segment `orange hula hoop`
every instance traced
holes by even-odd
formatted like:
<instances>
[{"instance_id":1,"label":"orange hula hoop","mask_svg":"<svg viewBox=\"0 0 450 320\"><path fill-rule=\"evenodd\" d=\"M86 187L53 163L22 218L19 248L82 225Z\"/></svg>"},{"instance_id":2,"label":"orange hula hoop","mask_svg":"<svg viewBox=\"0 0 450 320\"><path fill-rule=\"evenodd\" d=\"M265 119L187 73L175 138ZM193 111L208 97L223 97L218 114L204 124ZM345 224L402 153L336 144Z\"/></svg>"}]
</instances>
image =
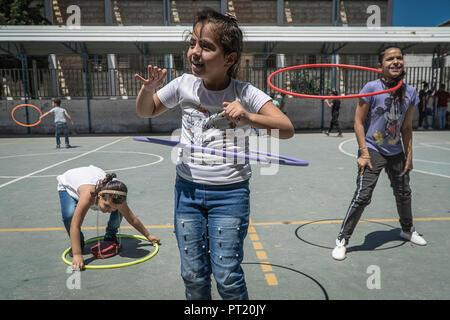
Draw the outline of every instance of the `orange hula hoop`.
<instances>
[{"instance_id":1,"label":"orange hula hoop","mask_svg":"<svg viewBox=\"0 0 450 320\"><path fill-rule=\"evenodd\" d=\"M394 91L398 89L402 86L403 82L401 81L394 87L389 89L375 92L363 94L355 94L343 96L323 96L303 94L287 91L279 88L272 84L271 81L272 77L279 73L291 70L298 69L320 67L340 67L344 68L364 70L373 72L382 73L382 71L378 69L360 66L349 65L341 64L306 64L304 65L292 66L278 70L269 75L267 82L270 87L275 90L282 93L293 96L297 97L317 99L342 99L359 98L369 96L377 95Z\"/></svg>"},{"instance_id":2,"label":"orange hula hoop","mask_svg":"<svg viewBox=\"0 0 450 320\"><path fill-rule=\"evenodd\" d=\"M25 127L33 127L37 125L41 122L42 119L40 118L36 123L30 124L24 124L16 120L14 116L14 113L18 108L27 106L32 107L38 111L41 117L42 115L42 114L41 110L37 107L31 104L20 104L13 108L13 109L11 112L11 116L14 121L18 124Z\"/></svg>"}]
</instances>

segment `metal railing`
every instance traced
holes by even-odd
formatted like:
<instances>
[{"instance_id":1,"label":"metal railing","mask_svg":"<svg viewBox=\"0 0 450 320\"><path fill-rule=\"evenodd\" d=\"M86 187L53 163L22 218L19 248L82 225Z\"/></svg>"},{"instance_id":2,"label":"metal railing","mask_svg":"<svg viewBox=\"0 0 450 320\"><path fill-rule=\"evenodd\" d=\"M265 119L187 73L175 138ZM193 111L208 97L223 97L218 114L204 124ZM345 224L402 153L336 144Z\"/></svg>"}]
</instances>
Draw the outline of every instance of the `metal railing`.
<instances>
[{"instance_id":1,"label":"metal railing","mask_svg":"<svg viewBox=\"0 0 450 320\"><path fill-rule=\"evenodd\" d=\"M0 99L10 98L15 99L45 99L53 97L89 98L116 97L124 96L131 97L137 96L141 86L134 76L137 73L143 76L146 75L146 70L118 69L112 69L104 71L89 71L87 75L84 69L0 69ZM299 69L292 72L284 72L273 78L272 83L278 87L288 91L318 95L327 94L334 88L344 94L350 94L359 93L365 83L378 77L378 74L372 72L349 69L333 68L312 68L308 69ZM450 82L450 67L437 68L427 67L408 67L404 81L418 90L422 88L422 81L432 84L434 77L435 84L444 83L448 89ZM276 92L266 84L266 79L276 68L255 68L243 66L237 79L251 83L256 87L270 94ZM189 71L177 69L168 69L167 82Z\"/></svg>"}]
</instances>

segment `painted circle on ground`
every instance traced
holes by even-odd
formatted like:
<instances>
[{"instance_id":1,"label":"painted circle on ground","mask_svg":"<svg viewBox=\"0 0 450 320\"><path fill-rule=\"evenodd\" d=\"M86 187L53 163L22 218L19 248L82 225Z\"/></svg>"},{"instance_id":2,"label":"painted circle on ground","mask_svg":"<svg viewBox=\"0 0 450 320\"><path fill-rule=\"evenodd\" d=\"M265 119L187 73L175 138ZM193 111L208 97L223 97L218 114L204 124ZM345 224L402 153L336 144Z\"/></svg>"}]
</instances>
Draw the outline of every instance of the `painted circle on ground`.
<instances>
[{"instance_id":1,"label":"painted circle on ground","mask_svg":"<svg viewBox=\"0 0 450 320\"><path fill-rule=\"evenodd\" d=\"M357 245L348 247L347 252L355 251L368 250L385 250L395 248L403 245L407 242L400 237L398 231L397 238L392 238L387 241L388 242L397 240L403 242L399 244L383 248L378 248L373 245L379 244L381 245L387 242L375 241L376 239L372 239L371 243L369 240L366 244L367 236L365 242L361 245ZM330 246L323 245L309 241L303 238L299 234L301 229L309 225L314 224L319 224L323 222L332 221L343 221L339 219L324 219L320 220L308 222L301 225L295 230L295 234L298 239L305 243L313 246L331 250L335 248ZM391 231L399 229L395 227L388 224L376 221L367 220L361 219L360 223L362 222L373 223L389 227Z\"/></svg>"},{"instance_id":2,"label":"painted circle on ground","mask_svg":"<svg viewBox=\"0 0 450 320\"><path fill-rule=\"evenodd\" d=\"M275 267L287 270L292 271L301 275L311 280L312 281L319 287L323 294L325 298L325 300L329 300L329 298L328 294L326 290L320 282L311 276L299 270L290 267L274 264L267 263L263 262L243 262L240 264L245 265L259 265L263 266L264 265L268 266Z\"/></svg>"},{"instance_id":3,"label":"painted circle on ground","mask_svg":"<svg viewBox=\"0 0 450 320\"><path fill-rule=\"evenodd\" d=\"M157 160L152 162L140 165L120 168L104 169L107 172L111 172L122 171L141 168L156 164L164 160L162 156L150 153L143 152L127 151L96 151L99 153L121 153L138 154L152 156L159 158ZM52 155L59 154L57 155L66 154L76 154L76 152L63 152L65 153L57 152L53 152L51 153L45 153L31 154L17 155L0 157L0 160L5 159L20 157L30 157L39 156ZM53 175L34 175L28 178L42 178L55 177L59 174L55 174ZM22 176L0 176L0 178L10 178L12 179L19 178Z\"/></svg>"},{"instance_id":4,"label":"painted circle on ground","mask_svg":"<svg viewBox=\"0 0 450 320\"><path fill-rule=\"evenodd\" d=\"M352 153L345 150L344 149L344 145L345 145L350 142L355 142L357 138L351 138L340 143L338 147L339 151L344 154L351 157L356 158L357 156L358 155ZM416 172L429 175L442 177L446 178L450 178L450 176L448 175L434 172L421 170L416 168L414 168L412 172ZM434 164L443 165L449 165L450 163L446 162L440 162L428 160L426 160L414 158L412 163L417 162L430 163ZM420 145L425 146L432 146L432 143L420 143ZM357 146L355 146L354 150L357 150ZM444 147L443 146L444 150L449 149ZM412 148L418 148L416 147L412 146L414 147ZM442 148L440 147L438 146L438 148Z\"/></svg>"}]
</instances>

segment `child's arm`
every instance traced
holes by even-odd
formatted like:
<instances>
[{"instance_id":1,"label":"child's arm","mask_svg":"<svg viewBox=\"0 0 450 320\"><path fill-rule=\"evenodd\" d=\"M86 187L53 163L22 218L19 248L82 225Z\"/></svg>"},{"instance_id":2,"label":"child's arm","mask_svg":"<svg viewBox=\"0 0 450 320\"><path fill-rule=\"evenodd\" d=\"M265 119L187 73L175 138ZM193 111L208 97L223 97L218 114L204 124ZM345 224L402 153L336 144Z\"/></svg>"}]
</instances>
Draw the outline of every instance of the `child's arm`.
<instances>
[{"instance_id":1,"label":"child's arm","mask_svg":"<svg viewBox=\"0 0 450 320\"><path fill-rule=\"evenodd\" d=\"M361 155L357 160L359 171L361 176L363 175L364 171L367 166L372 170L373 168L370 160L370 156L367 148L366 143L364 128L364 122L370 109L370 105L364 100L360 98L358 104L356 108L354 120L354 129L359 148Z\"/></svg>"},{"instance_id":2,"label":"child's arm","mask_svg":"<svg viewBox=\"0 0 450 320\"><path fill-rule=\"evenodd\" d=\"M72 264L73 266L78 268L81 270L84 266L84 259L83 261L80 239L81 226L90 206L93 204L94 200L89 192L93 190L93 186L87 185L81 185L78 191L79 193L79 200L72 218L70 230L70 238L73 257Z\"/></svg>"},{"instance_id":3,"label":"child's arm","mask_svg":"<svg viewBox=\"0 0 450 320\"><path fill-rule=\"evenodd\" d=\"M151 235L147 230L140 220L136 217L128 206L126 202L119 206L119 211L132 226L143 235L147 238L149 242L153 243L157 243L160 244L160 238L154 235Z\"/></svg>"},{"instance_id":4,"label":"child's arm","mask_svg":"<svg viewBox=\"0 0 450 320\"><path fill-rule=\"evenodd\" d=\"M407 109L404 121L401 128L401 133L404 151L406 158L405 166L403 171L401 175L405 174L409 171L413 169L412 152L412 134L413 136L412 121L413 119L415 106Z\"/></svg>"},{"instance_id":5,"label":"child's arm","mask_svg":"<svg viewBox=\"0 0 450 320\"><path fill-rule=\"evenodd\" d=\"M266 102L260 109L258 114L248 112L239 102L235 101L231 103L227 102L223 103L225 110L225 115L231 120L260 129L267 129L269 134L271 134L271 129L279 129L279 138L284 139L291 138L294 134L294 128L288 117L270 101Z\"/></svg>"},{"instance_id":6,"label":"child's arm","mask_svg":"<svg viewBox=\"0 0 450 320\"><path fill-rule=\"evenodd\" d=\"M42 116L40 116L40 119L42 119L47 116L51 113L51 111L47 111L49 112L44 112L46 113L42 114Z\"/></svg>"},{"instance_id":7,"label":"child's arm","mask_svg":"<svg viewBox=\"0 0 450 320\"><path fill-rule=\"evenodd\" d=\"M329 102L327 99L323 100L327 103L328 107L330 107L330 109L333 105L334 104L330 103Z\"/></svg>"},{"instance_id":8,"label":"child's arm","mask_svg":"<svg viewBox=\"0 0 450 320\"><path fill-rule=\"evenodd\" d=\"M67 117L70 121L73 126L74 124L74 123L71 118L70 116L66 111L65 113L66 119Z\"/></svg>"},{"instance_id":9,"label":"child's arm","mask_svg":"<svg viewBox=\"0 0 450 320\"><path fill-rule=\"evenodd\" d=\"M139 116L147 118L151 118L155 117L168 110L168 108L163 105L155 92L156 89L164 83L167 73L167 69L161 69L157 67L152 67L150 64L148 67L148 79L144 79L139 75L135 73L135 78L139 80L143 84L141 89L136 100L136 110Z\"/></svg>"}]
</instances>

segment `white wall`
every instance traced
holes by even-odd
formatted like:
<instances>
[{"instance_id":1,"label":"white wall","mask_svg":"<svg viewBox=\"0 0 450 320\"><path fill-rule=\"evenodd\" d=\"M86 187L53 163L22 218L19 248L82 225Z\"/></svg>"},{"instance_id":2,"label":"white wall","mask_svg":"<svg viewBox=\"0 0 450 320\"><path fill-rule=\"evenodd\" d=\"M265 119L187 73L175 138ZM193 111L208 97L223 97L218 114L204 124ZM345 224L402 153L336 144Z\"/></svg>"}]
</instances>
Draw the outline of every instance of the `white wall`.
<instances>
[{"instance_id":1,"label":"white wall","mask_svg":"<svg viewBox=\"0 0 450 320\"><path fill-rule=\"evenodd\" d=\"M151 119L152 132L150 130L149 119L140 118L136 113L135 100L115 100L106 99L102 100L90 100L92 133L118 133L171 132L181 126L181 113L180 108L174 108L156 118ZM284 110L292 122L296 130L311 129L320 129L322 114L322 101L315 99L287 98ZM75 124L73 128L77 133L89 133L87 105L87 100L63 100L61 106L67 110ZM14 107L25 102L17 100L0 100L0 134L27 134L27 128L18 125L12 120L11 112ZM357 99L343 99L339 120L341 128L353 130L353 120ZM30 129L32 134L54 134L54 124L53 115L49 115L38 125ZM29 100L28 103L39 107L43 113L51 109L51 100ZM331 109L324 103L324 129L328 128L331 118ZM15 113L15 118L25 124L25 108L19 108ZM38 112L29 107L29 115L30 123L38 121ZM414 125L417 124L418 113L416 109Z\"/></svg>"}]
</instances>

